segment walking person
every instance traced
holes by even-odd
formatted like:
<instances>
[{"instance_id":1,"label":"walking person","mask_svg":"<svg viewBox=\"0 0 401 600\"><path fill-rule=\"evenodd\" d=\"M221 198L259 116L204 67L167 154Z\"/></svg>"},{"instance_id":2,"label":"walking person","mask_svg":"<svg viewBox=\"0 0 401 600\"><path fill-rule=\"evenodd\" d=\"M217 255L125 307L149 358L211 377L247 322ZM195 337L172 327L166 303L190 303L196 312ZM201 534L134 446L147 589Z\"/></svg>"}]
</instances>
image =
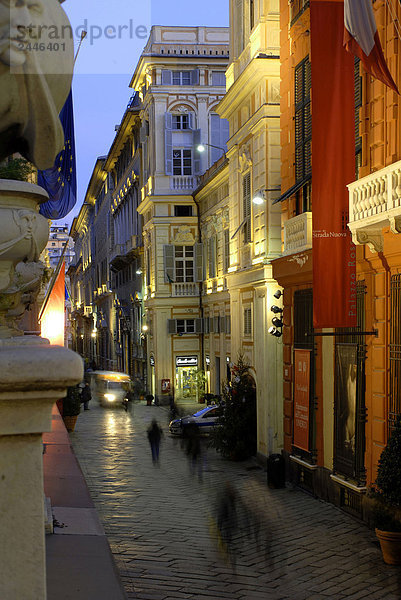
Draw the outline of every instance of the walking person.
<instances>
[{"instance_id":1,"label":"walking person","mask_svg":"<svg viewBox=\"0 0 401 600\"><path fill-rule=\"evenodd\" d=\"M148 439L151 447L152 459L153 464L159 464L159 458L160 442L163 435L163 431L159 426L156 420L157 419L153 419L152 423L147 432Z\"/></svg>"},{"instance_id":2,"label":"walking person","mask_svg":"<svg viewBox=\"0 0 401 600\"><path fill-rule=\"evenodd\" d=\"M81 401L84 405L84 410L90 410L89 407L89 401L92 399L91 390L90 386L88 382L85 382L85 384L81 392Z\"/></svg>"}]
</instances>

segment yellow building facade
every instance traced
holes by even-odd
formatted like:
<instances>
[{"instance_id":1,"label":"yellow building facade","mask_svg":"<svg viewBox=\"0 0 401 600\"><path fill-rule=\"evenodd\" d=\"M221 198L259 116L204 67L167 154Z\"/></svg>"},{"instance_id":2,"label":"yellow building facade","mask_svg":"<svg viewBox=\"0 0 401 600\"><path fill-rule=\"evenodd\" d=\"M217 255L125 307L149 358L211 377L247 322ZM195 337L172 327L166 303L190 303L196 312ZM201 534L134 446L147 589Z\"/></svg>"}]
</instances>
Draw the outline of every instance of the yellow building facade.
<instances>
[{"instance_id":1,"label":"yellow building facade","mask_svg":"<svg viewBox=\"0 0 401 600\"><path fill-rule=\"evenodd\" d=\"M271 261L281 255L280 208L272 202L280 193L280 46L279 2L265 1L256 3L245 0L241 2L231 0L230 5L230 29L231 33L230 64L227 70L227 93L218 108L219 115L230 122L230 138L228 143L229 221L229 236L230 254L226 284L229 290L231 322L230 349L232 362L242 353L251 368L257 392L258 453L262 458L282 448L282 339L267 334L273 315L270 307L281 303L273 295L280 289L272 274Z\"/></svg>"}]
</instances>

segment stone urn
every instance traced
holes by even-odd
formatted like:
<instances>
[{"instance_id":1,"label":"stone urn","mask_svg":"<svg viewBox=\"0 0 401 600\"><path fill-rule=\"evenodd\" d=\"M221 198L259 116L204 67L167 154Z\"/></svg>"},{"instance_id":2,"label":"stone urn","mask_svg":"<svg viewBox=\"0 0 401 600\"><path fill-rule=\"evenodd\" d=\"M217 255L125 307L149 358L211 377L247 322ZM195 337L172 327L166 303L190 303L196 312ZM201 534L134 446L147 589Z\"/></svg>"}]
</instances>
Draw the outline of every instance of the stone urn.
<instances>
[{"instance_id":1,"label":"stone urn","mask_svg":"<svg viewBox=\"0 0 401 600\"><path fill-rule=\"evenodd\" d=\"M27 182L10 180L0 180L0 221L2 225L0 232L0 339L24 335L17 327L18 320L23 314L27 305L34 300L40 289L44 266L38 259L48 240L49 232L49 225L48 220L39 214L39 204L48 200L48 195L41 187Z\"/></svg>"}]
</instances>

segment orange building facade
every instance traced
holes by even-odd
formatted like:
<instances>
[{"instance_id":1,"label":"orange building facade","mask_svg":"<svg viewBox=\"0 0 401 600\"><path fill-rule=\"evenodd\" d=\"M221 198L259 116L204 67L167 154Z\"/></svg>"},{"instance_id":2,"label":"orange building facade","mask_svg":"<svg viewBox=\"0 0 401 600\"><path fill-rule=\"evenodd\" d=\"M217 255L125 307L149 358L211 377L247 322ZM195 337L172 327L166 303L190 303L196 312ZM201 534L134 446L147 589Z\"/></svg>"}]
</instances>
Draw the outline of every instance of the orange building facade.
<instances>
[{"instance_id":1,"label":"orange building facade","mask_svg":"<svg viewBox=\"0 0 401 600\"><path fill-rule=\"evenodd\" d=\"M390 433L395 416L401 412L401 235L401 184L399 96L385 85L366 74L359 61L355 60L355 180L349 183L349 227L355 244L357 276L357 328L313 330L313 268L312 233L313 202L311 181L313 156L311 116L312 112L311 35L309 1L295 0L290 3L280 0L281 38L281 157L282 257L273 261L273 276L283 288L284 424L284 450L290 479L299 485L361 517L365 517L366 493L375 479L378 459ZM387 63L395 81L401 86L400 44L399 29L393 18L401 19L400 3L377 0L374 4L376 23ZM307 385L301 377L310 371Z\"/></svg>"}]
</instances>

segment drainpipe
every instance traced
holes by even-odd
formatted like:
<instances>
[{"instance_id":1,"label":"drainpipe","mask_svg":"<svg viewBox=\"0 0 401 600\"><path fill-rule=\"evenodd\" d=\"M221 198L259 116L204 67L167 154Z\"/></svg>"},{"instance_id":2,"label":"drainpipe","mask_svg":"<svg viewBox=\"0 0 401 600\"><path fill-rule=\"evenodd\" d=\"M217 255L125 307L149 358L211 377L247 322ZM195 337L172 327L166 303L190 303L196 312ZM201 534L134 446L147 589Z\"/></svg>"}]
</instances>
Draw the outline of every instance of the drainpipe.
<instances>
[{"instance_id":1,"label":"drainpipe","mask_svg":"<svg viewBox=\"0 0 401 600\"><path fill-rule=\"evenodd\" d=\"M202 293L203 281L199 282L199 307L200 317L202 321L202 330L200 335L201 345L201 370L205 373L204 344L204 334L203 329L204 317L204 313L202 297ZM200 209L199 204L195 198L195 194L192 197L197 209L197 214L198 236L198 242L202 243L201 223L200 218Z\"/></svg>"}]
</instances>

